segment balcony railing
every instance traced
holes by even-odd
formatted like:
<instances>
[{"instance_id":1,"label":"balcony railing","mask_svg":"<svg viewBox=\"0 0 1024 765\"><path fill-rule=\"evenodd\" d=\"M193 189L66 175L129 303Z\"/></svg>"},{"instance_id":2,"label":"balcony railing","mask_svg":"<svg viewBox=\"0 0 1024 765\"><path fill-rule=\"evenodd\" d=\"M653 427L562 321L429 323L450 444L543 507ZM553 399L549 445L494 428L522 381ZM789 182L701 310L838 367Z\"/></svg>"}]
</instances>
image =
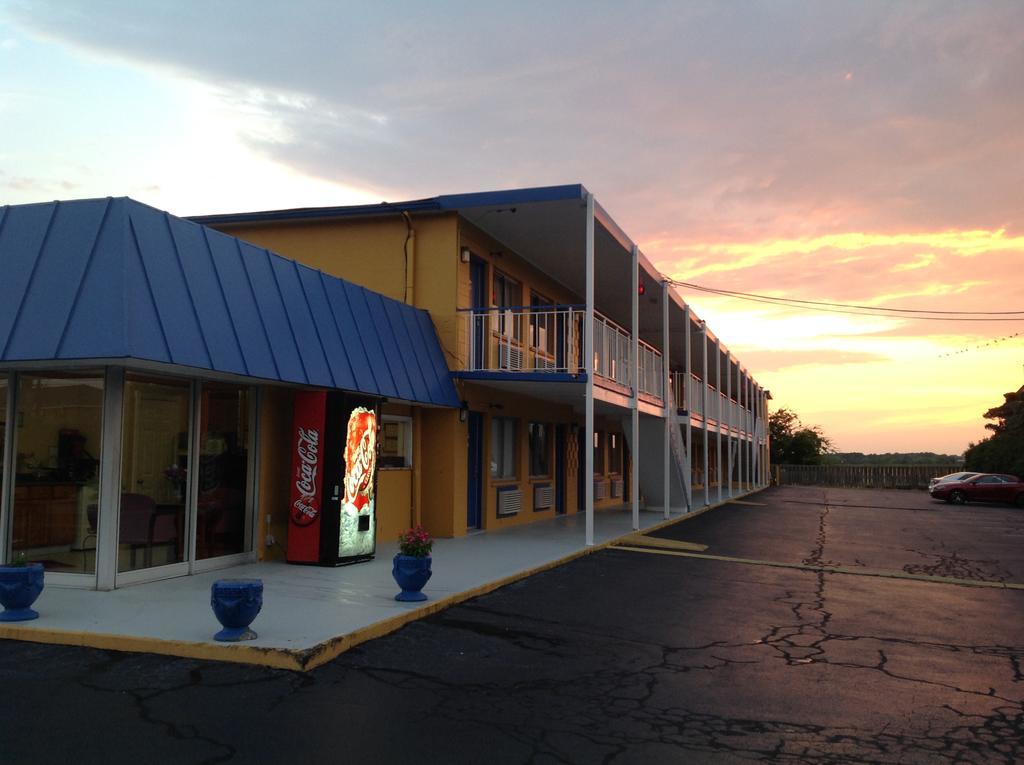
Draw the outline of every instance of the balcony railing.
<instances>
[{"instance_id":1,"label":"balcony railing","mask_svg":"<svg viewBox=\"0 0 1024 765\"><path fill-rule=\"evenodd\" d=\"M461 312L467 324L468 349L466 371L544 372L576 374L582 371L582 330L585 311L579 306L510 307L469 309Z\"/></svg>"},{"instance_id":2,"label":"balcony railing","mask_svg":"<svg viewBox=\"0 0 1024 765\"><path fill-rule=\"evenodd\" d=\"M584 371L582 348L585 311L580 305L561 306L526 306L465 309L459 312L465 317L468 348L466 371L539 372L578 374ZM630 359L631 337L626 330L600 314L594 313L594 376L632 388ZM663 361L661 353L641 340L639 358L639 392L659 398L663 395Z\"/></svg>"},{"instance_id":3,"label":"balcony railing","mask_svg":"<svg viewBox=\"0 0 1024 765\"><path fill-rule=\"evenodd\" d=\"M721 420L723 425L727 423L735 430L747 433L750 428L750 410L717 390L710 384L706 386L707 391L708 419L717 421L719 417L719 402L721 402ZM702 395L704 385L698 376L693 374L687 375L683 372L673 372L671 376L673 391L678 407L703 417L704 399Z\"/></svg>"}]
</instances>

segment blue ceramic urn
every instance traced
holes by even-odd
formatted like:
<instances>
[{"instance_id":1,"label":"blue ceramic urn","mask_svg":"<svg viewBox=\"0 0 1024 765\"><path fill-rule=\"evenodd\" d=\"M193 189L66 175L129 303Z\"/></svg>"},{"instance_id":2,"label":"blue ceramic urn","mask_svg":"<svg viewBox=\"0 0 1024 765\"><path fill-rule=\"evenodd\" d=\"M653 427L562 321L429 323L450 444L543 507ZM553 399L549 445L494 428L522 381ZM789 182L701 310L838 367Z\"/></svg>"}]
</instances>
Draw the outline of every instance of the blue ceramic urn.
<instances>
[{"instance_id":1,"label":"blue ceramic urn","mask_svg":"<svg viewBox=\"0 0 1024 765\"><path fill-rule=\"evenodd\" d=\"M402 591L395 596L395 600L405 602L415 602L427 600L427 596L421 591L432 575L431 566L431 556L419 557L406 555L399 553L394 556L392 573L396 582Z\"/></svg>"},{"instance_id":2,"label":"blue ceramic urn","mask_svg":"<svg viewBox=\"0 0 1024 765\"><path fill-rule=\"evenodd\" d=\"M258 636L249 626L262 609L263 581L258 579L225 579L214 582L211 588L211 605L217 619L224 628L213 636L215 640L229 642L254 639Z\"/></svg>"},{"instance_id":3,"label":"blue ceramic urn","mask_svg":"<svg viewBox=\"0 0 1024 765\"><path fill-rule=\"evenodd\" d=\"M5 609L0 615L0 622L24 621L38 618L39 613L30 608L44 588L44 568L42 563L30 563L23 566L0 566L0 603Z\"/></svg>"}]
</instances>

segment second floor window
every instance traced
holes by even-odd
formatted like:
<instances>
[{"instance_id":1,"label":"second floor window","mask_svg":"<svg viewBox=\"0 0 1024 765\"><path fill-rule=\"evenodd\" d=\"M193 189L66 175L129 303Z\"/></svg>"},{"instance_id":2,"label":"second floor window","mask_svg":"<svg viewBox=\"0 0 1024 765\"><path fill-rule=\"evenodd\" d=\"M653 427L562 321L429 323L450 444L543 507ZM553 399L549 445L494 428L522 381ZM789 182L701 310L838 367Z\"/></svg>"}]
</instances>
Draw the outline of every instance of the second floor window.
<instances>
[{"instance_id":1,"label":"second floor window","mask_svg":"<svg viewBox=\"0 0 1024 765\"><path fill-rule=\"evenodd\" d=\"M532 293L530 303L530 325L531 343L533 348L550 356L554 355L555 328L556 316L550 300L536 293Z\"/></svg>"},{"instance_id":2,"label":"second floor window","mask_svg":"<svg viewBox=\"0 0 1024 765\"><path fill-rule=\"evenodd\" d=\"M498 309L496 330L503 336L513 338L517 340L521 339L520 314L511 310L499 310L504 309L519 308L522 304L522 289L520 283L495 269L493 280L493 304Z\"/></svg>"}]
</instances>

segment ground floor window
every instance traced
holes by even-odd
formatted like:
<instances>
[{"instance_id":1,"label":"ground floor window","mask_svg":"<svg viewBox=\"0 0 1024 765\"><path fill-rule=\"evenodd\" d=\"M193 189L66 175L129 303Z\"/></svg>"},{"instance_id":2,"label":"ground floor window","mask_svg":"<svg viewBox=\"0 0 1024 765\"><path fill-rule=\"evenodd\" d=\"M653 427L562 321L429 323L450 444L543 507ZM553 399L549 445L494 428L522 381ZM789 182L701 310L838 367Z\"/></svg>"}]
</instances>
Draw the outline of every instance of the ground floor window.
<instances>
[{"instance_id":1,"label":"ground floor window","mask_svg":"<svg viewBox=\"0 0 1024 765\"><path fill-rule=\"evenodd\" d=\"M609 440L608 463L608 471L612 474L621 474L623 470L623 458L622 433L611 433L607 435Z\"/></svg>"},{"instance_id":2,"label":"ground floor window","mask_svg":"<svg viewBox=\"0 0 1024 765\"><path fill-rule=\"evenodd\" d=\"M529 423L529 441L530 477L550 477L550 432L551 426L545 423Z\"/></svg>"},{"instance_id":3,"label":"ground floor window","mask_svg":"<svg viewBox=\"0 0 1024 765\"><path fill-rule=\"evenodd\" d=\"M517 477L517 443L518 421L513 418L494 417L491 421L491 447L490 474L493 479L512 479Z\"/></svg>"},{"instance_id":4,"label":"ground floor window","mask_svg":"<svg viewBox=\"0 0 1024 765\"><path fill-rule=\"evenodd\" d=\"M95 541L96 507L99 491L99 460L102 428L104 381L101 371L76 373L23 374L18 377L18 393L12 447L15 451L14 486L12 501L11 552L15 559L23 555L30 560L42 562L47 570L68 573L91 573L95 571L95 556L85 546Z\"/></svg>"},{"instance_id":5,"label":"ground floor window","mask_svg":"<svg viewBox=\"0 0 1024 765\"><path fill-rule=\"evenodd\" d=\"M412 468L412 418L389 415L382 415L380 439L380 453L378 465L381 468Z\"/></svg>"},{"instance_id":6,"label":"ground floor window","mask_svg":"<svg viewBox=\"0 0 1024 765\"><path fill-rule=\"evenodd\" d=\"M605 432L595 431L594 434L594 475L603 475L605 471Z\"/></svg>"}]
</instances>

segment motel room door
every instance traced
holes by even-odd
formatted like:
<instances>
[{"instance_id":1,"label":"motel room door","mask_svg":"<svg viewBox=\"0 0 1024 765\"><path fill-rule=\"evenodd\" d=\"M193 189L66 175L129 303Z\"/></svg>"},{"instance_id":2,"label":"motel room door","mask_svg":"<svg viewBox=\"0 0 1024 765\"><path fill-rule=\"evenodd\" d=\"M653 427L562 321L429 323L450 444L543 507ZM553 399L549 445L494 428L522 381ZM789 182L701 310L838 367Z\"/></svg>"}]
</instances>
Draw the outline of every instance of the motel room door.
<instances>
[{"instance_id":1,"label":"motel room door","mask_svg":"<svg viewBox=\"0 0 1024 765\"><path fill-rule=\"evenodd\" d=\"M467 497L467 530L478 529L482 527L483 446L483 414L471 411L468 414Z\"/></svg>"}]
</instances>

